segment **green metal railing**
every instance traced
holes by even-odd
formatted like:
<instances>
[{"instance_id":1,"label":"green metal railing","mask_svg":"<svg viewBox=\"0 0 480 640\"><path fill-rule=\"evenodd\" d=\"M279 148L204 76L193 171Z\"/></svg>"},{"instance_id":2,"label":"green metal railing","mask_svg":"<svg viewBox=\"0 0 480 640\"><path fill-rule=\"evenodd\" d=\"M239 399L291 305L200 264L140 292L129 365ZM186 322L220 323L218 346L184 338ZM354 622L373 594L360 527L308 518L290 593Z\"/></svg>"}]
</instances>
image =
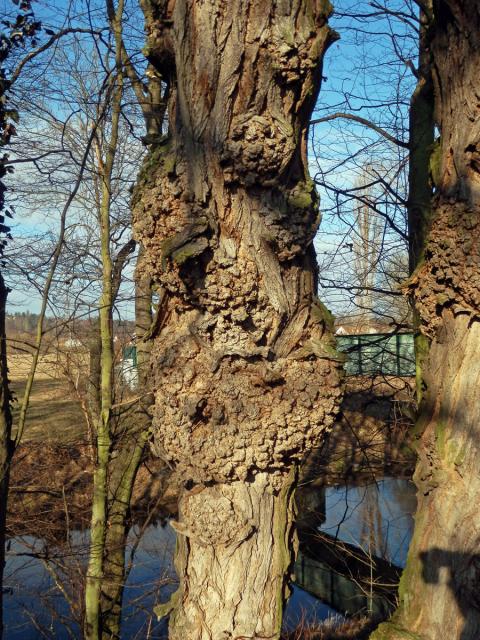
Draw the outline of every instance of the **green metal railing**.
<instances>
[{"instance_id":1,"label":"green metal railing","mask_svg":"<svg viewBox=\"0 0 480 640\"><path fill-rule=\"evenodd\" d=\"M347 375L375 375L379 374L397 376L415 376L415 360L414 337L413 333L398 333L396 334L368 334L341 336L336 336L338 350L344 352L347 357L345 365L345 371Z\"/></svg>"},{"instance_id":2,"label":"green metal railing","mask_svg":"<svg viewBox=\"0 0 480 640\"><path fill-rule=\"evenodd\" d=\"M414 337L413 333L382 334L366 334L342 336L336 336L338 350L346 354L345 371L347 375L375 375L379 374L397 376L415 376L415 360ZM131 360L131 365L136 369L137 363L136 346L128 345L123 349L123 360Z\"/></svg>"}]
</instances>

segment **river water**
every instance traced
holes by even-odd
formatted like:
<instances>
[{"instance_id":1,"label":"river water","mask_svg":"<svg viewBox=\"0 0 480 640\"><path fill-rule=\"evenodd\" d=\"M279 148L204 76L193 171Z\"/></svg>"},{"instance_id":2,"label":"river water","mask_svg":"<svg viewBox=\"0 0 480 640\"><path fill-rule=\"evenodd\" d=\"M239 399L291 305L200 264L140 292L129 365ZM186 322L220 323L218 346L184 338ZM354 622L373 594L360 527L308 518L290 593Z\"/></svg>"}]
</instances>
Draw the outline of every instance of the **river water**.
<instances>
[{"instance_id":1,"label":"river water","mask_svg":"<svg viewBox=\"0 0 480 640\"><path fill-rule=\"evenodd\" d=\"M395 597L395 589L379 589L376 585L396 581L400 569L404 566L413 528L413 515L415 508L415 487L409 480L388 477L376 482L350 486L312 488L306 485L299 493L299 529L300 549L295 567L296 580L285 612L285 626L292 630L301 620L311 622L366 613L382 616L388 615ZM81 619L81 576L88 547L88 535L84 532L73 532L69 541L53 549L46 549L44 542L32 535L11 540L8 549L5 586L5 640L35 640L39 638L56 638L60 640L80 637L79 628L74 618ZM165 637L165 623L157 623L152 614L153 605L164 600L176 589L172 558L175 545L175 533L168 523L157 523L146 528L138 543L126 585L122 638L128 640ZM128 559L137 540L138 528L134 527L129 539Z\"/></svg>"}]
</instances>

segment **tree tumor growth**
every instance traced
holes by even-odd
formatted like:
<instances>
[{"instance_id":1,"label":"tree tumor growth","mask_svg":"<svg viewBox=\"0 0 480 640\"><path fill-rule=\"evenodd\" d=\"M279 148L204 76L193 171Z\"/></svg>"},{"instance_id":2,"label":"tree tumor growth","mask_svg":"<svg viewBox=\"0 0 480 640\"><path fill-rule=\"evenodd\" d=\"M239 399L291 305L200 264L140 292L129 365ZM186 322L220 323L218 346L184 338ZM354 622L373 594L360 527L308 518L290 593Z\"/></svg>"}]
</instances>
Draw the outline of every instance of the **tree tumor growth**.
<instances>
[{"instance_id":1,"label":"tree tumor growth","mask_svg":"<svg viewBox=\"0 0 480 640\"><path fill-rule=\"evenodd\" d=\"M307 170L306 139L308 123L320 86L322 56L334 37L327 24L329 4L318 0L243 2L180 0L144 3L147 27L149 60L170 87L168 99L169 133L152 144L134 195L135 232L145 248L146 268L162 291L162 321L155 338L152 361L156 387L154 450L173 465L184 488L176 528L181 533L177 564L181 582L170 627L171 638L203 638L278 637L285 589L285 572L290 564L291 498L295 463L332 428L341 394L338 358L331 335L330 314L316 297L316 260L312 242L319 224L318 199Z\"/></svg>"}]
</instances>

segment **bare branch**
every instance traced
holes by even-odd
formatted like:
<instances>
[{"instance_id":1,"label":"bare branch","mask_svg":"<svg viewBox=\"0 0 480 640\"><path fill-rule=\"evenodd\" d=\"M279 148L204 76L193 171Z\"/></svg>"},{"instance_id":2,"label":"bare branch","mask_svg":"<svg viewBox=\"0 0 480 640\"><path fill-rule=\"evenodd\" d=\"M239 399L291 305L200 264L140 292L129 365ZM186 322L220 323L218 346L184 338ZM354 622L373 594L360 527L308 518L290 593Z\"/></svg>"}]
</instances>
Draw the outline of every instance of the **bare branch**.
<instances>
[{"instance_id":1,"label":"bare branch","mask_svg":"<svg viewBox=\"0 0 480 640\"><path fill-rule=\"evenodd\" d=\"M58 40L62 37L74 33L84 33L92 35L98 35L100 32L89 30L91 29L75 28L68 28L60 31L55 34L45 43L27 55L17 66L9 80L9 87L11 87L18 78L25 65L40 54L47 50Z\"/></svg>"},{"instance_id":2,"label":"bare branch","mask_svg":"<svg viewBox=\"0 0 480 640\"><path fill-rule=\"evenodd\" d=\"M310 125L320 124L318 123L327 122L336 119L345 119L354 121L371 129L389 141L405 149L409 149L409 143L401 140L392 135L377 125L365 118L349 113L339 112L332 114L310 121Z\"/></svg>"}]
</instances>

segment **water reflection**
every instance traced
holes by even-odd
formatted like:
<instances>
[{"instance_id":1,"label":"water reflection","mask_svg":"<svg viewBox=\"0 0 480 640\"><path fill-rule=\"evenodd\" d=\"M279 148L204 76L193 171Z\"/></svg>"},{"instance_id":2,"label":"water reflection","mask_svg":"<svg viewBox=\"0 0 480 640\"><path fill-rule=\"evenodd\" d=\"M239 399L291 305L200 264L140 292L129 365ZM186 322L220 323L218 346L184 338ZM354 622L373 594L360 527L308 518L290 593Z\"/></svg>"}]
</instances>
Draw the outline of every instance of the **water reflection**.
<instances>
[{"instance_id":1,"label":"water reflection","mask_svg":"<svg viewBox=\"0 0 480 640\"><path fill-rule=\"evenodd\" d=\"M299 507L302 514L298 521L300 548L295 568L296 584L315 596L332 609L346 616L367 615L379 620L387 617L395 607L396 591L401 569L405 565L407 552L413 529L413 515L416 506L415 487L409 480L386 478L378 482L354 487L331 487L313 490L306 488L299 496Z\"/></svg>"},{"instance_id":2,"label":"water reflection","mask_svg":"<svg viewBox=\"0 0 480 640\"><path fill-rule=\"evenodd\" d=\"M403 479L386 478L378 482L354 487L304 488L299 494L300 519L299 524L300 551L295 569L297 581L286 609L285 619L287 628L292 629L300 622L318 622L334 615L349 615L368 612L382 616L388 613L399 571L404 564L413 526L412 514L415 508L415 490L412 483ZM36 640L40 638L55 638L59 640L80 637L79 622L82 618L82 573L85 566L88 540L85 532L73 532L68 541L49 549L41 539L29 536L12 539L9 544L6 573L5 620L7 640ZM175 542L175 532L167 525L159 523L146 528L138 543L139 529L135 526L130 534L127 552L127 566L133 553L133 560L125 589L122 634L125 640L165 637L165 623L158 624L151 613L155 604L166 600L175 587L172 561Z\"/></svg>"},{"instance_id":3,"label":"water reflection","mask_svg":"<svg viewBox=\"0 0 480 640\"><path fill-rule=\"evenodd\" d=\"M87 532L72 532L70 542L54 548L46 549L44 541L32 536L23 536L10 541L7 556L5 591L5 639L10 640L37 640L41 638L54 638L60 640L81 637L80 624L83 613L82 577L88 556L88 537ZM152 608L159 602L167 599L176 587L173 559L175 544L175 533L166 523L149 526L144 532L138 544L138 528L134 527L130 533L126 552L127 564L134 554L125 589L122 625L122 638L130 640L147 638L156 639L165 637L165 623L157 623Z\"/></svg>"},{"instance_id":4,"label":"water reflection","mask_svg":"<svg viewBox=\"0 0 480 640\"><path fill-rule=\"evenodd\" d=\"M360 486L331 487L326 489L325 521L318 527L323 531L347 543L357 546L398 566L404 567L414 524L413 517L416 507L416 486L409 480L390 477Z\"/></svg>"}]
</instances>

